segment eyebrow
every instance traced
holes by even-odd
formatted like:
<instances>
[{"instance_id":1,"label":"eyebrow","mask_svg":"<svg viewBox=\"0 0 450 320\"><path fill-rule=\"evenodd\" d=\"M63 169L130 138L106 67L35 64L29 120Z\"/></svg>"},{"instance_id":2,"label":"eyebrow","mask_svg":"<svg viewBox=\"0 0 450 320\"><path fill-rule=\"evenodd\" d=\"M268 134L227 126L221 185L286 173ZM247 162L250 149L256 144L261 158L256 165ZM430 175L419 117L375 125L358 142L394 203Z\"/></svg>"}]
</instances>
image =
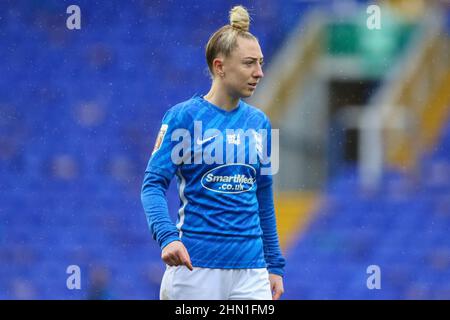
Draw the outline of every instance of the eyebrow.
<instances>
[{"instance_id":1,"label":"eyebrow","mask_svg":"<svg viewBox=\"0 0 450 320\"><path fill-rule=\"evenodd\" d=\"M259 59L258 58L247 56L249 57L245 57L242 59L250 59L255 61L255 60L264 60L264 57L259 58Z\"/></svg>"}]
</instances>

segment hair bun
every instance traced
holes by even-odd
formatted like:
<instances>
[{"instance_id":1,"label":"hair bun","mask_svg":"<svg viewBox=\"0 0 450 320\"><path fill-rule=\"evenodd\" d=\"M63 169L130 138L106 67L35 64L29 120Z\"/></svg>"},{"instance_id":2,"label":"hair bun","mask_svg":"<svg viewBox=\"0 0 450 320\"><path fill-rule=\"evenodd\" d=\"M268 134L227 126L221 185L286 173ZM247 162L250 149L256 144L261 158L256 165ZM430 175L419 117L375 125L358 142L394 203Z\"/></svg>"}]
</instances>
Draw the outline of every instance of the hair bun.
<instances>
[{"instance_id":1,"label":"hair bun","mask_svg":"<svg viewBox=\"0 0 450 320\"><path fill-rule=\"evenodd\" d=\"M230 25L234 28L236 28L245 31L249 31L250 19L249 13L248 13L247 9L240 5L233 7L230 11Z\"/></svg>"}]
</instances>

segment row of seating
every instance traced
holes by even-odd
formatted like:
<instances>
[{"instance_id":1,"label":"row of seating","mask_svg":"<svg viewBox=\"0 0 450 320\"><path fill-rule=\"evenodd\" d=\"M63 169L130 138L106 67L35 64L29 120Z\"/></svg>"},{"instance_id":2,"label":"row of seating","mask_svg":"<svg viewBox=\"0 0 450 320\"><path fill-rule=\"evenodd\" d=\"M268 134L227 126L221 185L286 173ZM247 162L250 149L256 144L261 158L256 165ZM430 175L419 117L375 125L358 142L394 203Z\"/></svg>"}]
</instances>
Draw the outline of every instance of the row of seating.
<instances>
[{"instance_id":1,"label":"row of seating","mask_svg":"<svg viewBox=\"0 0 450 320\"><path fill-rule=\"evenodd\" d=\"M348 171L327 187L325 198L313 221L306 231L287 252L286 299L450 299L450 243L448 235L450 230L450 183L448 178L433 180L433 176L428 174L438 168L441 177L450 177L450 120L444 129L439 143L434 152L426 155L421 167L420 179L413 180L407 175L403 175L396 172L388 172L383 179L379 192L371 195L362 192L358 185L356 169ZM381 289L368 289L367 282L371 274L366 270L371 264L380 267Z\"/></svg>"}]
</instances>

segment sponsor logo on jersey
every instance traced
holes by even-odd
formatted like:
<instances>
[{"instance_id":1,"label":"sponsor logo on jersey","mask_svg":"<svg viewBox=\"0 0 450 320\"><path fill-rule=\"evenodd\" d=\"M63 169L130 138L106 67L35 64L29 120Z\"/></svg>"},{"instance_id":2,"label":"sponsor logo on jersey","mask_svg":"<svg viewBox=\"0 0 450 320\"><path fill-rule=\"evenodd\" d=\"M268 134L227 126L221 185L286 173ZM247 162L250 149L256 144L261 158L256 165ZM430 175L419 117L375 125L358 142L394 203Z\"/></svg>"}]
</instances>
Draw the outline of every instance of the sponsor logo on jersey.
<instances>
[{"instance_id":1,"label":"sponsor logo on jersey","mask_svg":"<svg viewBox=\"0 0 450 320\"><path fill-rule=\"evenodd\" d=\"M215 135L208 138L206 138L202 140L198 137L197 139L197 143L198 145L202 145L218 136L218 134Z\"/></svg>"},{"instance_id":2,"label":"sponsor logo on jersey","mask_svg":"<svg viewBox=\"0 0 450 320\"><path fill-rule=\"evenodd\" d=\"M208 171L202 176L201 183L204 188L214 192L223 193L240 193L249 191L253 189L256 182L256 169L250 165L236 163L238 164L227 164L216 167Z\"/></svg>"}]
</instances>

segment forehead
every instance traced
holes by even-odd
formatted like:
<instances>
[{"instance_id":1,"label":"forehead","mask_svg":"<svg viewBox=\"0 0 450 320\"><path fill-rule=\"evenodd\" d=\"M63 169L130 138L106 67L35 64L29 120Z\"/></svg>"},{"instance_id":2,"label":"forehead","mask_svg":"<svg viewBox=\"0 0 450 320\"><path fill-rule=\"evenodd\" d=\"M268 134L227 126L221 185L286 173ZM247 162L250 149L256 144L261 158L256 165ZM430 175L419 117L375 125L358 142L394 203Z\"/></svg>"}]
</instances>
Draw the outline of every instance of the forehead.
<instances>
[{"instance_id":1,"label":"forehead","mask_svg":"<svg viewBox=\"0 0 450 320\"><path fill-rule=\"evenodd\" d=\"M233 55L238 58L241 59L246 57L250 57L259 59L263 57L263 55L259 44L256 40L239 37L237 41L238 47L233 51Z\"/></svg>"}]
</instances>

